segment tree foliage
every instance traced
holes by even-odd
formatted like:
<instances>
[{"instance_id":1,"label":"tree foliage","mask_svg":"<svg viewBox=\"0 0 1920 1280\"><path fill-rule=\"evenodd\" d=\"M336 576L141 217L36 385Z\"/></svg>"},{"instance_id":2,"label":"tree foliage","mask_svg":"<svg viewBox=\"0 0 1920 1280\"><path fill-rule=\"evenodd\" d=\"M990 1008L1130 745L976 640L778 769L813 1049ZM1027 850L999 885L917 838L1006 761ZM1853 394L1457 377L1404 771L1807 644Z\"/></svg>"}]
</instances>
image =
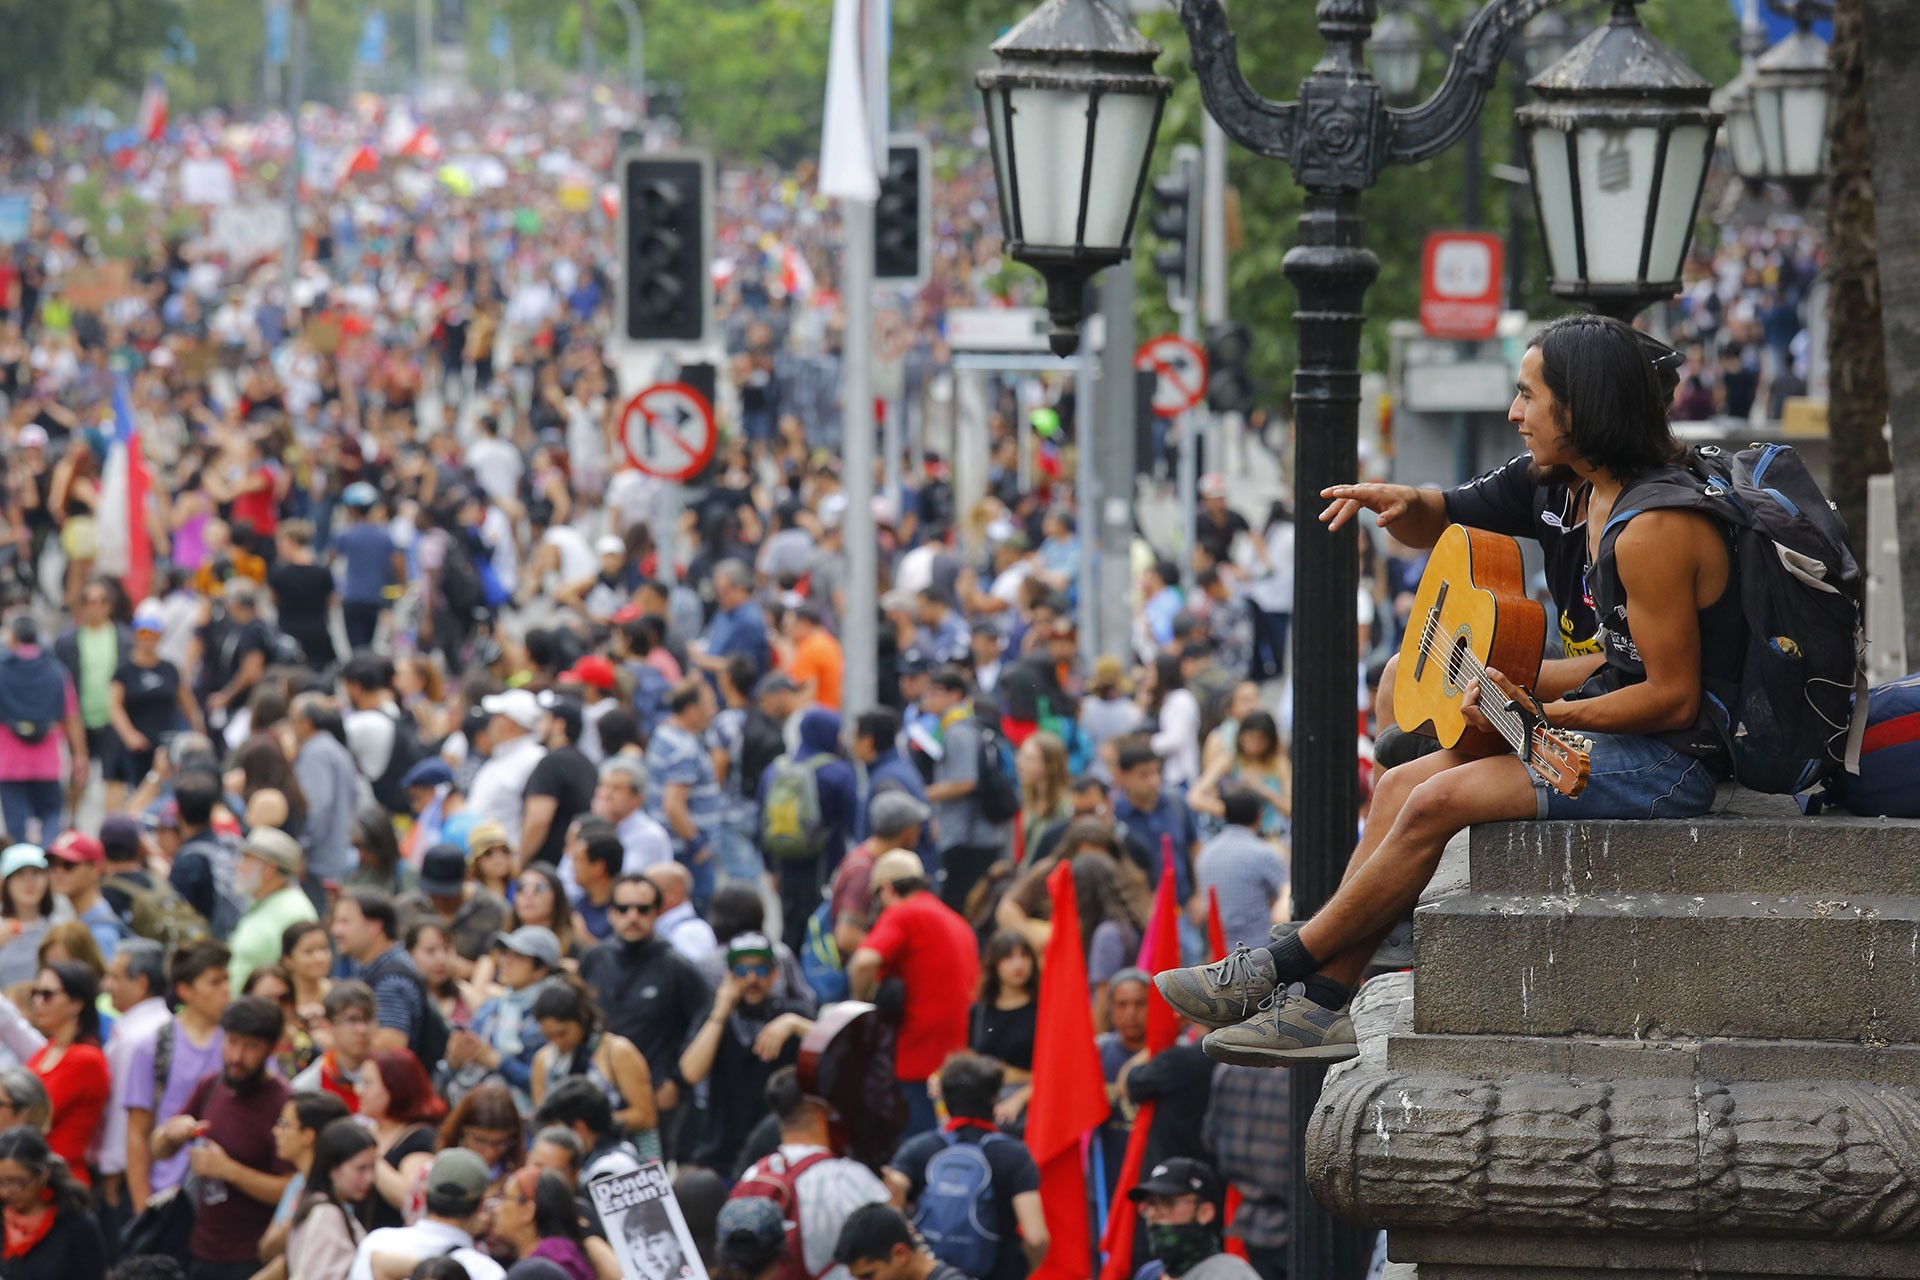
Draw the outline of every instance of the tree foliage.
<instances>
[{"instance_id":1,"label":"tree foliage","mask_svg":"<svg viewBox=\"0 0 1920 1280\"><path fill-rule=\"evenodd\" d=\"M9 119L19 120L34 111L42 118L81 104L104 89L108 94L140 86L153 55L163 46L180 13L176 0L66 0L51 4L33 0L0 0L0 26L8 35L0 45L0 101Z\"/></svg>"}]
</instances>

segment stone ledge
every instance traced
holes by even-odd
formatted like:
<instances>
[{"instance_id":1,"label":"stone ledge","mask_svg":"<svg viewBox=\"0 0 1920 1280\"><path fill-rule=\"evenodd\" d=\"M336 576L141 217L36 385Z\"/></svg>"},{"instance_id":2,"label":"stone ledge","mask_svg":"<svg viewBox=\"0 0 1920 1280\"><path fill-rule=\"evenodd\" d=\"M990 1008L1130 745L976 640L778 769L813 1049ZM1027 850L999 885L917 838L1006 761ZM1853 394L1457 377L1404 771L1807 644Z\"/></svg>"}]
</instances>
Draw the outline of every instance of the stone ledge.
<instances>
[{"instance_id":1,"label":"stone ledge","mask_svg":"<svg viewBox=\"0 0 1920 1280\"><path fill-rule=\"evenodd\" d=\"M1560 897L1467 893L1424 906L1416 914L1416 1029L1424 1033L1673 1038L1827 1039L1868 1044L1920 1040L1920 898L1855 897L1844 902L1731 894L1684 896L1649 894Z\"/></svg>"},{"instance_id":2,"label":"stone ledge","mask_svg":"<svg viewBox=\"0 0 1920 1280\"><path fill-rule=\"evenodd\" d=\"M1453 1072L1467 1078L1501 1078L1519 1075L1560 1075L1575 1079L1614 1079L1623 1077L1780 1082L1824 1078L1902 1087L1920 1082L1920 1045L1900 1044L1876 1048L1825 1041L1726 1039L1629 1040L1615 1038L1421 1034L1395 1029L1376 1046L1380 1069L1410 1073Z\"/></svg>"},{"instance_id":3,"label":"stone ledge","mask_svg":"<svg viewBox=\"0 0 1920 1280\"><path fill-rule=\"evenodd\" d=\"M1681 894L1745 891L1764 895L1842 897L1871 885L1882 896L1920 896L1920 822L1835 815L1806 818L1788 803L1784 813L1770 803L1779 797L1751 797L1754 802L1770 802L1758 812L1732 812L1690 820L1498 823L1473 828L1469 840L1472 889L1482 892L1572 895L1641 891Z\"/></svg>"},{"instance_id":4,"label":"stone ledge","mask_svg":"<svg viewBox=\"0 0 1920 1280\"><path fill-rule=\"evenodd\" d=\"M1912 1244L1839 1244L1817 1241L1728 1240L1669 1241L1561 1234L1548 1237L1528 1234L1463 1236L1439 1232L1391 1231L1388 1236L1388 1255L1397 1261L1417 1262L1419 1280L1530 1280L1543 1274L1540 1258L1555 1258L1550 1274L1554 1280L1745 1280L1826 1280L1830 1277L1882 1277L1893 1280L1920 1278L1920 1248Z\"/></svg>"}]
</instances>

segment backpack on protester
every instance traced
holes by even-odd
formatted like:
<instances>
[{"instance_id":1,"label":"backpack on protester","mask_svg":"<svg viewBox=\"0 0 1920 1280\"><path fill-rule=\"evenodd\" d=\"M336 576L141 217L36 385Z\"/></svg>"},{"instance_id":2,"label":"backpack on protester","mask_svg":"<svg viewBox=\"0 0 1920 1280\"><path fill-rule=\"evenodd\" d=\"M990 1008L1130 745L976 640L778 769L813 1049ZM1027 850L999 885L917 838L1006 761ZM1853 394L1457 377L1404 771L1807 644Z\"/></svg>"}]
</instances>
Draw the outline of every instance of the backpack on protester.
<instances>
[{"instance_id":1,"label":"backpack on protester","mask_svg":"<svg viewBox=\"0 0 1920 1280\"><path fill-rule=\"evenodd\" d=\"M25 658L10 654L0 659L0 720L23 744L34 745L44 741L65 720L65 682L63 669L51 652L44 651L35 657Z\"/></svg>"},{"instance_id":2,"label":"backpack on protester","mask_svg":"<svg viewBox=\"0 0 1920 1280\"><path fill-rule=\"evenodd\" d=\"M1860 751L1858 773L1836 773L1821 791L1805 798L1805 811L1813 815L1829 805L1857 815L1920 819L1920 745L1920 672L1876 687L1868 692L1866 723Z\"/></svg>"},{"instance_id":3,"label":"backpack on protester","mask_svg":"<svg viewBox=\"0 0 1920 1280\"><path fill-rule=\"evenodd\" d=\"M1020 810L1020 795L1015 783L1010 751L999 728L976 715L973 719L981 736L974 798L986 820L992 823L1009 822Z\"/></svg>"},{"instance_id":4,"label":"backpack on protester","mask_svg":"<svg viewBox=\"0 0 1920 1280\"><path fill-rule=\"evenodd\" d=\"M817 774L833 757L823 752L800 762L785 754L775 761L761 800L761 846L768 859L779 862L800 862L816 858L825 846L828 832L821 803Z\"/></svg>"},{"instance_id":5,"label":"backpack on protester","mask_svg":"<svg viewBox=\"0 0 1920 1280\"><path fill-rule=\"evenodd\" d=\"M992 1167L984 1149L990 1142L1013 1140L997 1133L985 1134L979 1144L960 1142L956 1133L943 1131L939 1136L944 1145L928 1161L912 1223L936 1258L973 1277L991 1276L1001 1239L1001 1225L994 1196Z\"/></svg>"},{"instance_id":6,"label":"backpack on protester","mask_svg":"<svg viewBox=\"0 0 1920 1280\"><path fill-rule=\"evenodd\" d=\"M439 573L439 586L449 611L458 618L466 620L489 613L488 592L477 562L477 557L464 532L457 531L448 535L445 555Z\"/></svg>"},{"instance_id":7,"label":"backpack on protester","mask_svg":"<svg viewBox=\"0 0 1920 1280\"><path fill-rule=\"evenodd\" d=\"M165 948L169 957L185 946L212 938L213 934L208 922L164 879L143 888L128 875L107 876L101 883L102 889L113 889L125 895L130 901L127 923L136 936L158 942Z\"/></svg>"},{"instance_id":8,"label":"backpack on protester","mask_svg":"<svg viewBox=\"0 0 1920 1280\"><path fill-rule=\"evenodd\" d=\"M1685 473L1664 472L1627 488L1603 530L1596 564L1612 555L1619 530L1632 516L1651 509L1701 510L1728 525L1741 608L1749 633L1737 689L1704 694L1718 712L1738 783L1752 790L1796 795L1856 761L1866 713L1863 618L1864 585L1844 526L1793 447L1759 444L1729 455L1713 445L1690 450Z\"/></svg>"},{"instance_id":9,"label":"backpack on protester","mask_svg":"<svg viewBox=\"0 0 1920 1280\"><path fill-rule=\"evenodd\" d=\"M808 1271L799 1226L801 1217L797 1193L797 1178L820 1162L833 1158L830 1151L813 1152L790 1164L782 1152L777 1150L751 1167L729 1194L729 1199L755 1197L774 1201L787 1225L785 1259L771 1275L771 1280L817 1280L817 1274Z\"/></svg>"},{"instance_id":10,"label":"backpack on protester","mask_svg":"<svg viewBox=\"0 0 1920 1280\"><path fill-rule=\"evenodd\" d=\"M833 905L830 900L822 903L809 917L803 946L798 957L802 976L821 1006L848 998L850 986L834 931Z\"/></svg>"},{"instance_id":11,"label":"backpack on protester","mask_svg":"<svg viewBox=\"0 0 1920 1280\"><path fill-rule=\"evenodd\" d=\"M417 726L411 717L402 710L382 708L377 713L387 717L394 722L394 736L387 766L380 776L371 783L374 799L396 816L411 814L409 798L401 782L414 765L428 756L428 750L419 737Z\"/></svg>"},{"instance_id":12,"label":"backpack on protester","mask_svg":"<svg viewBox=\"0 0 1920 1280\"><path fill-rule=\"evenodd\" d=\"M448 1024L424 978L408 959L403 961L404 952L389 951L366 968L360 978L372 989L378 981L392 972L405 977L420 995L422 1014L410 1037L409 1049L431 1075L445 1057L451 1033Z\"/></svg>"}]
</instances>

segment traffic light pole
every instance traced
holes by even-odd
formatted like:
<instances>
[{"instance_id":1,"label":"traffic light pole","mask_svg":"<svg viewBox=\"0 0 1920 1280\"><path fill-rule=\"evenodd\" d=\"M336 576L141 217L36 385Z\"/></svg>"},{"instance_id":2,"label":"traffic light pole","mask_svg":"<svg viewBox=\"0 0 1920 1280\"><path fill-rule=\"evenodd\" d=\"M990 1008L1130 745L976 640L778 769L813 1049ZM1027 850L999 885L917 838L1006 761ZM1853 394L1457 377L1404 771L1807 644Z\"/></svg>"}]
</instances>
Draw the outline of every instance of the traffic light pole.
<instances>
[{"instance_id":1,"label":"traffic light pole","mask_svg":"<svg viewBox=\"0 0 1920 1280\"><path fill-rule=\"evenodd\" d=\"M1201 264L1201 301L1203 317L1209 329L1229 320L1226 236L1227 139L1210 112L1204 116L1202 129ZM1225 473L1228 467L1225 447L1229 414L1215 413L1211 415L1209 456L1214 470Z\"/></svg>"}]
</instances>

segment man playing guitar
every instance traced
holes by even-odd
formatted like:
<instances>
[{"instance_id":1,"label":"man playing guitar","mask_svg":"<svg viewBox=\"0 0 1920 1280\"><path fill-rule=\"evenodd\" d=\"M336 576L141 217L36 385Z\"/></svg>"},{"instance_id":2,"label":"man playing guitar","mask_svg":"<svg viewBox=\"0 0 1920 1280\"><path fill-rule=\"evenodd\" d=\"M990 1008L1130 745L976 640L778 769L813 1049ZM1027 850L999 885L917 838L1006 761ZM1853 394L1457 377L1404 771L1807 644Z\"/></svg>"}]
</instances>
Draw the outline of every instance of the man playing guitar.
<instances>
[{"instance_id":1,"label":"man playing guitar","mask_svg":"<svg viewBox=\"0 0 1920 1280\"><path fill-rule=\"evenodd\" d=\"M1576 798L1554 791L1513 754L1474 758L1443 750L1388 771L1378 781L1366 828L1339 891L1311 920L1262 951L1240 948L1216 964L1164 972L1155 980L1164 997L1186 1017L1214 1029L1203 1044L1210 1057L1246 1065L1302 1065L1342 1061L1357 1052L1346 1005L1380 939L1415 905L1451 836L1476 823L1537 819L1687 817L1705 813L1730 765L1707 709L1704 686L1737 683L1745 631L1726 533L1718 521L1699 511L1659 509L1639 513L1621 525L1610 557L1600 557L1601 540L1620 494L1643 477L1673 475L1686 456L1667 425L1663 390L1634 330L1615 319L1583 314L1556 319L1537 334L1522 361L1510 416L1538 473L1586 486L1587 583L1600 619L1600 652L1544 663L1527 712L1591 738L1589 782ZM1487 729L1475 698L1497 698L1476 686L1465 695L1470 724Z\"/></svg>"},{"instance_id":2,"label":"man playing guitar","mask_svg":"<svg viewBox=\"0 0 1920 1280\"><path fill-rule=\"evenodd\" d=\"M1543 467L1523 452L1493 471L1448 490L1375 482L1329 487L1320 494L1330 502L1319 518L1336 532L1364 508L1376 514L1378 525L1408 547L1430 550L1450 523L1536 541L1543 550L1547 588L1557 610L1562 654L1570 658L1600 652L1593 601L1586 582L1590 559L1587 521L1589 490L1583 479L1564 466ZM1383 768L1405 763L1435 748L1431 739L1403 732L1395 723L1394 694L1398 663L1397 653L1385 664L1375 704L1374 758ZM1664 403L1669 402L1678 385L1682 354L1647 334L1635 332L1659 379Z\"/></svg>"}]
</instances>

